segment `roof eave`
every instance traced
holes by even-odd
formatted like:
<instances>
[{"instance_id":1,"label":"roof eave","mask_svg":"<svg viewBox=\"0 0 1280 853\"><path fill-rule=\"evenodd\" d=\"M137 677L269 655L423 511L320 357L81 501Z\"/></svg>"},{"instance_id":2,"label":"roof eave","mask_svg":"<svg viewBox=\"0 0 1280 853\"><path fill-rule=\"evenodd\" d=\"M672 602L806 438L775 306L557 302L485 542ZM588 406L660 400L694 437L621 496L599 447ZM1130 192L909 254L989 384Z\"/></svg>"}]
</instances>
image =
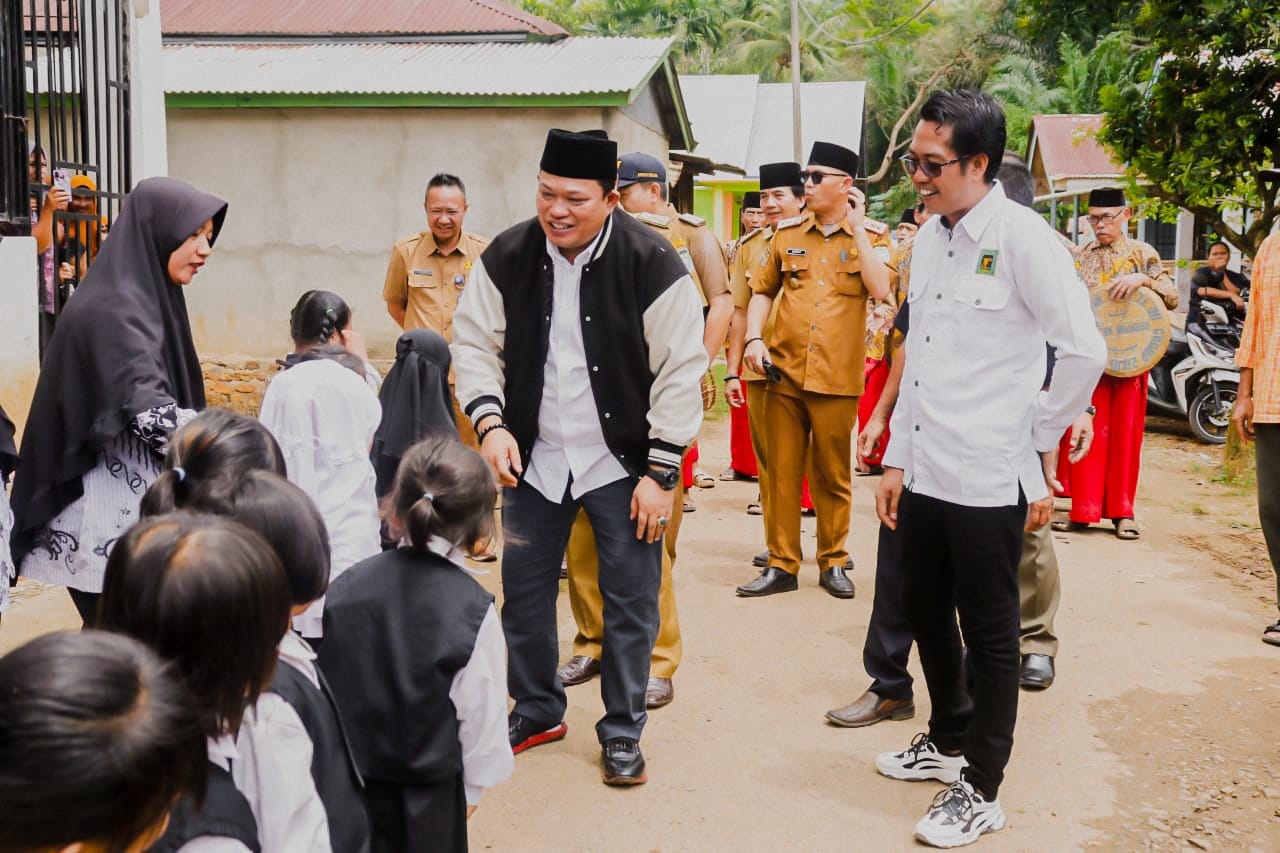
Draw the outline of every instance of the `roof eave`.
<instances>
[{"instance_id":1,"label":"roof eave","mask_svg":"<svg viewBox=\"0 0 1280 853\"><path fill-rule=\"evenodd\" d=\"M567 38L567 34L541 34L524 31L495 31L491 32L420 33L394 32L349 33L345 32L317 33L164 33L162 39L164 45L183 45L226 44L230 45L319 44L368 44L499 43L550 43Z\"/></svg>"},{"instance_id":2,"label":"roof eave","mask_svg":"<svg viewBox=\"0 0 1280 853\"><path fill-rule=\"evenodd\" d=\"M622 107L630 102L628 92L614 92L561 94L498 94L396 93L250 93L170 92L165 95L165 108L178 109L266 108L458 108L562 107Z\"/></svg>"}]
</instances>

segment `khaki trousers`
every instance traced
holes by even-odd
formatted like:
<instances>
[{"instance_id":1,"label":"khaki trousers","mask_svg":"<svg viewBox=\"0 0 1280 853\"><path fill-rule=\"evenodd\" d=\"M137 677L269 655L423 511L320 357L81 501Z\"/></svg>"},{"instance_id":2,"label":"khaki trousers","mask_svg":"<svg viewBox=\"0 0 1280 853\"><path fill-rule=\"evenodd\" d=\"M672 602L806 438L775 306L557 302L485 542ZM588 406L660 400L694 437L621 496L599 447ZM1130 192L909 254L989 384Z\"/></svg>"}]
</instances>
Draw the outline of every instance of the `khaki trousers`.
<instances>
[{"instance_id":1,"label":"khaki trousers","mask_svg":"<svg viewBox=\"0 0 1280 853\"><path fill-rule=\"evenodd\" d=\"M1020 653L1024 655L1035 653L1056 657L1059 641L1054 633L1054 621L1060 600L1060 585L1059 568L1054 549L1051 528L1046 524L1039 531L1023 533L1023 549L1018 571L1018 580L1020 596Z\"/></svg>"},{"instance_id":2,"label":"khaki trousers","mask_svg":"<svg viewBox=\"0 0 1280 853\"><path fill-rule=\"evenodd\" d=\"M468 447L474 450L479 450L478 438L471 420L462 409L457 398L455 386L451 385L450 390L455 416L455 420L460 440Z\"/></svg>"},{"instance_id":3,"label":"khaki trousers","mask_svg":"<svg viewBox=\"0 0 1280 853\"><path fill-rule=\"evenodd\" d=\"M765 438L765 410L767 395L767 381L748 381L746 394L750 436L756 458L758 471L758 484L762 513L767 525L769 514L769 489L767 452Z\"/></svg>"},{"instance_id":4,"label":"khaki trousers","mask_svg":"<svg viewBox=\"0 0 1280 853\"><path fill-rule=\"evenodd\" d=\"M768 503L765 517L767 546L771 554L770 565L792 574L798 574L801 557L801 499L807 454L811 453L811 490L817 517L819 571L843 565L849 556L845 546L851 520L852 432L857 418L858 398L854 396L823 395L790 388L778 391L775 385L766 392L764 430L768 437Z\"/></svg>"},{"instance_id":5,"label":"khaki trousers","mask_svg":"<svg viewBox=\"0 0 1280 853\"><path fill-rule=\"evenodd\" d=\"M602 660L603 620L603 599L599 585L599 562L594 533L585 512L580 511L573 525L566 554L568 566L568 588L571 608L578 630L574 640L573 654ZM651 659L651 677L672 678L682 660L682 643L672 576L677 540L683 514L684 486L679 482L674 493L672 517L664 534L661 579L659 593L659 629Z\"/></svg>"}]
</instances>

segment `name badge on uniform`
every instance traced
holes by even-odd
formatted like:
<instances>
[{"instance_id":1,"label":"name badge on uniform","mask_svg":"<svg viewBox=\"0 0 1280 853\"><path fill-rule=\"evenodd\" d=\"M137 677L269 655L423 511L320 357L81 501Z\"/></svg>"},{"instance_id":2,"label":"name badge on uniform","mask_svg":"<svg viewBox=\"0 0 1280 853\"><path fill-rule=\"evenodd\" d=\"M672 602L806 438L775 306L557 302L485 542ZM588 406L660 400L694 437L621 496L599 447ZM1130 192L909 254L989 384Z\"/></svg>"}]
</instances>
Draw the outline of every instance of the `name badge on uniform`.
<instances>
[{"instance_id":1,"label":"name badge on uniform","mask_svg":"<svg viewBox=\"0 0 1280 853\"><path fill-rule=\"evenodd\" d=\"M427 269L416 269L412 271L414 275L421 275L432 276L434 271Z\"/></svg>"},{"instance_id":2,"label":"name badge on uniform","mask_svg":"<svg viewBox=\"0 0 1280 853\"><path fill-rule=\"evenodd\" d=\"M690 252L685 246L682 245L676 248L679 255L684 263L686 268L689 273L693 273L695 270L695 265Z\"/></svg>"},{"instance_id":3,"label":"name badge on uniform","mask_svg":"<svg viewBox=\"0 0 1280 853\"><path fill-rule=\"evenodd\" d=\"M843 249L840 252L840 259L841 263L846 263L848 259L847 258L847 251Z\"/></svg>"},{"instance_id":4,"label":"name badge on uniform","mask_svg":"<svg viewBox=\"0 0 1280 853\"><path fill-rule=\"evenodd\" d=\"M786 255L804 256L807 254L807 250L798 248L790 248L786 249Z\"/></svg>"},{"instance_id":5,"label":"name badge on uniform","mask_svg":"<svg viewBox=\"0 0 1280 853\"><path fill-rule=\"evenodd\" d=\"M980 253L975 273L994 277L996 274L996 264L999 252L997 250L983 249Z\"/></svg>"},{"instance_id":6,"label":"name badge on uniform","mask_svg":"<svg viewBox=\"0 0 1280 853\"><path fill-rule=\"evenodd\" d=\"M460 274L456 274L454 277L454 285L461 285L465 284L466 275Z\"/></svg>"}]
</instances>

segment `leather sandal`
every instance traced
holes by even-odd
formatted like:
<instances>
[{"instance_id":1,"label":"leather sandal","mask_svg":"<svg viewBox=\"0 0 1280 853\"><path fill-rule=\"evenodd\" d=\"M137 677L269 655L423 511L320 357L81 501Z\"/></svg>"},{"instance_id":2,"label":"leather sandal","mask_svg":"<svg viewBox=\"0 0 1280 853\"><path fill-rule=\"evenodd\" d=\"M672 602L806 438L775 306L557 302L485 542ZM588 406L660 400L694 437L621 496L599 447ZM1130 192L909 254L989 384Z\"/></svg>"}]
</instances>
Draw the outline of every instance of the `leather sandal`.
<instances>
[{"instance_id":1,"label":"leather sandal","mask_svg":"<svg viewBox=\"0 0 1280 853\"><path fill-rule=\"evenodd\" d=\"M1115 528L1115 535L1122 540L1136 540L1140 538L1140 530L1134 519L1130 518L1114 520Z\"/></svg>"},{"instance_id":2,"label":"leather sandal","mask_svg":"<svg viewBox=\"0 0 1280 853\"><path fill-rule=\"evenodd\" d=\"M1279 621L1265 628L1262 637L1262 642L1275 646L1280 646L1280 621Z\"/></svg>"}]
</instances>

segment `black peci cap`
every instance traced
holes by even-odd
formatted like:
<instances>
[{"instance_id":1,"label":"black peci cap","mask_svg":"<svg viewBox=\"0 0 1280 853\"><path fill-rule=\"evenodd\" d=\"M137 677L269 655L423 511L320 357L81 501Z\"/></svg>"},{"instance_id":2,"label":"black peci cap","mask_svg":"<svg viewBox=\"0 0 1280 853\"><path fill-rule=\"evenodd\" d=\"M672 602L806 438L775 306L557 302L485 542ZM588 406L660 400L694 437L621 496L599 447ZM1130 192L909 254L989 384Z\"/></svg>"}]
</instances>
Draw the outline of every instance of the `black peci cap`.
<instances>
[{"instance_id":1,"label":"black peci cap","mask_svg":"<svg viewBox=\"0 0 1280 853\"><path fill-rule=\"evenodd\" d=\"M1118 187L1100 187L1091 191L1088 200L1088 207L1107 208L1120 208L1126 205L1123 189Z\"/></svg>"},{"instance_id":2,"label":"black peci cap","mask_svg":"<svg viewBox=\"0 0 1280 853\"><path fill-rule=\"evenodd\" d=\"M853 177L857 175L859 160L857 154L850 149L831 143L818 141L813 144L808 161L809 166L817 165L839 170Z\"/></svg>"},{"instance_id":3,"label":"black peci cap","mask_svg":"<svg viewBox=\"0 0 1280 853\"><path fill-rule=\"evenodd\" d=\"M775 163L763 164L759 167L760 185L761 191L782 187L798 187L803 185L800 164L792 162L779 162Z\"/></svg>"},{"instance_id":4,"label":"black peci cap","mask_svg":"<svg viewBox=\"0 0 1280 853\"><path fill-rule=\"evenodd\" d=\"M742 207L744 210L748 208L761 208L761 194L757 191L749 191L744 193L742 201Z\"/></svg>"},{"instance_id":5,"label":"black peci cap","mask_svg":"<svg viewBox=\"0 0 1280 853\"><path fill-rule=\"evenodd\" d=\"M550 174L566 178L598 180L612 183L616 181L618 168L617 143L603 135L603 131L572 132L560 129L553 129L548 132L539 168Z\"/></svg>"},{"instance_id":6,"label":"black peci cap","mask_svg":"<svg viewBox=\"0 0 1280 853\"><path fill-rule=\"evenodd\" d=\"M914 207L911 207L904 210L901 215L899 220L899 224L905 224L918 225L916 218L916 212Z\"/></svg>"}]
</instances>

